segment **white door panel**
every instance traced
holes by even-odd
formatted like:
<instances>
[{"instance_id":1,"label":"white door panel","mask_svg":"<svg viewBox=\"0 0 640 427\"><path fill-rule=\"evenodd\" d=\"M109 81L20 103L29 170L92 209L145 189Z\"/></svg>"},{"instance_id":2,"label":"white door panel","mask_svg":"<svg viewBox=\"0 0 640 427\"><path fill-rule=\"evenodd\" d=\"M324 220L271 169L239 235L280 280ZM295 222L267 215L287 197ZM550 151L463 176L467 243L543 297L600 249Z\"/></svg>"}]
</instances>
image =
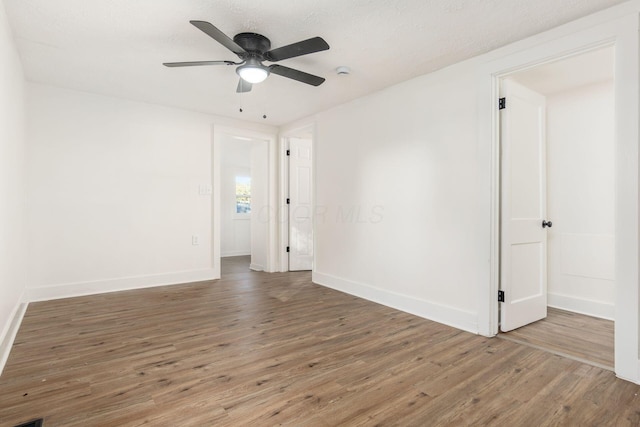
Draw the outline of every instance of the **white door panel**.
<instances>
[{"instance_id":1,"label":"white door panel","mask_svg":"<svg viewBox=\"0 0 640 427\"><path fill-rule=\"evenodd\" d=\"M290 138L289 172L289 251L289 271L311 270L313 258L313 231L312 180L312 141L307 139Z\"/></svg>"},{"instance_id":2,"label":"white door panel","mask_svg":"<svg viewBox=\"0 0 640 427\"><path fill-rule=\"evenodd\" d=\"M542 227L542 222L546 217L545 97L512 81L504 80L503 85L503 95L506 99L506 108L501 111L501 158L502 164L501 187L502 194L501 215L501 261L500 286L505 295L505 301L501 304L500 329L506 332L546 317L547 309L546 272L547 242L546 229Z\"/></svg>"}]
</instances>

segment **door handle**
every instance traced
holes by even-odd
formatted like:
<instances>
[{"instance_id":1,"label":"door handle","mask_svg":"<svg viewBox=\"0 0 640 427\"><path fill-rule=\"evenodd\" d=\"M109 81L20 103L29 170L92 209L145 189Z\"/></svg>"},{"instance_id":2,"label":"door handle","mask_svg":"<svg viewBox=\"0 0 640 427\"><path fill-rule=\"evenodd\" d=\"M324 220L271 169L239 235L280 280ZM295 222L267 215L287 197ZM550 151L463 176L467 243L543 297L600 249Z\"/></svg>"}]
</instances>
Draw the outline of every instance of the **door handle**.
<instances>
[{"instance_id":1,"label":"door handle","mask_svg":"<svg viewBox=\"0 0 640 427\"><path fill-rule=\"evenodd\" d=\"M551 221L543 220L542 223L542 228L548 227L550 228L552 227L552 223Z\"/></svg>"}]
</instances>

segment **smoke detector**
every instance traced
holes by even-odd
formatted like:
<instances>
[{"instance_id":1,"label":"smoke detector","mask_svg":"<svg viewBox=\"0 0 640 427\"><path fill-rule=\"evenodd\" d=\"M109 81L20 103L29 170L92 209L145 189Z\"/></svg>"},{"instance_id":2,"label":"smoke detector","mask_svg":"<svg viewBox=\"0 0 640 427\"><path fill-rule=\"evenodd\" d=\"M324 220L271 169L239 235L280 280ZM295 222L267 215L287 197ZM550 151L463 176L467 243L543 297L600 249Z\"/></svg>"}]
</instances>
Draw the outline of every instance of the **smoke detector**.
<instances>
[{"instance_id":1,"label":"smoke detector","mask_svg":"<svg viewBox=\"0 0 640 427\"><path fill-rule=\"evenodd\" d=\"M345 66L340 66L336 68L336 73L339 75L348 75L351 73L351 69L349 67Z\"/></svg>"}]
</instances>

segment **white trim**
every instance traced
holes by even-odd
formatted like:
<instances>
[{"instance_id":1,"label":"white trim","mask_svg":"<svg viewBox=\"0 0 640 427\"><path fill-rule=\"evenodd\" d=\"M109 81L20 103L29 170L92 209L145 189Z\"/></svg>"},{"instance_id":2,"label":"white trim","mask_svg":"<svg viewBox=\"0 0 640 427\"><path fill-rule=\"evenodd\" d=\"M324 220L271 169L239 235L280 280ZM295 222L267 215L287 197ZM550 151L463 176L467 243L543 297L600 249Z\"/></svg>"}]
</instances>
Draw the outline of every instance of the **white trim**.
<instances>
[{"instance_id":1,"label":"white trim","mask_svg":"<svg viewBox=\"0 0 640 427\"><path fill-rule=\"evenodd\" d=\"M255 271L265 271L264 266L257 264L251 263L249 267L250 270Z\"/></svg>"},{"instance_id":2,"label":"white trim","mask_svg":"<svg viewBox=\"0 0 640 427\"><path fill-rule=\"evenodd\" d=\"M111 279L93 281L62 284L27 288L25 291L25 300L32 302L37 301L42 301L120 291L161 286L213 280L215 279L215 271L211 269L198 270L168 273L155 275L135 276Z\"/></svg>"},{"instance_id":3,"label":"white trim","mask_svg":"<svg viewBox=\"0 0 640 427\"><path fill-rule=\"evenodd\" d=\"M636 366L635 367L635 372L631 372L631 375L627 377L623 374L616 372L616 376L621 379L632 382L637 383L639 383L637 379L638 378L640 377L640 360L638 360L638 362Z\"/></svg>"},{"instance_id":4,"label":"white trim","mask_svg":"<svg viewBox=\"0 0 640 427\"><path fill-rule=\"evenodd\" d=\"M7 322L3 326L2 330L0 332L0 346L10 333L12 326L12 322L14 318L20 309L21 302L26 302L25 296L23 291L17 301L15 305L12 309L9 315Z\"/></svg>"},{"instance_id":5,"label":"white trim","mask_svg":"<svg viewBox=\"0 0 640 427\"><path fill-rule=\"evenodd\" d=\"M212 126L211 135L211 184L212 188L211 203L211 228L210 245L211 263L214 273L214 277L218 280L221 276L221 223L220 218L222 209L221 206L221 187L219 184L221 181L221 163L220 159L221 147L220 139L216 137L216 126Z\"/></svg>"},{"instance_id":6,"label":"white trim","mask_svg":"<svg viewBox=\"0 0 640 427\"><path fill-rule=\"evenodd\" d=\"M427 319L476 334L478 330L476 313L460 310L456 308L416 298L382 289L369 285L314 271L312 275L312 281L317 284L393 308Z\"/></svg>"},{"instance_id":7,"label":"white trim","mask_svg":"<svg viewBox=\"0 0 640 427\"><path fill-rule=\"evenodd\" d=\"M568 311L609 320L614 320L615 314L615 308L614 304L591 300L583 299L565 295L552 293L548 293L547 298L548 306Z\"/></svg>"},{"instance_id":8,"label":"white trim","mask_svg":"<svg viewBox=\"0 0 640 427\"><path fill-rule=\"evenodd\" d=\"M222 258L227 257L246 256L250 256L252 252L245 250L238 250L234 251L230 251L222 252L220 257Z\"/></svg>"},{"instance_id":9,"label":"white trim","mask_svg":"<svg viewBox=\"0 0 640 427\"><path fill-rule=\"evenodd\" d=\"M479 146L492 153L482 160L487 168L480 167L479 180L490 188L491 197L484 213L490 234L490 257L485 276L488 280L480 282L479 293L478 322L480 334L491 336L497 334L498 322L495 298L498 288L499 253L497 249L499 217L497 209L500 191L497 179L499 162L497 154L499 146L496 115L498 94L496 88L497 80L515 71L614 43L616 51L615 59L616 159L616 229L615 373L621 377L640 384L638 368L639 339L638 262L639 237L638 232L638 145L639 139L638 120L640 100L639 71L638 11L640 3L635 0L528 39L519 51L503 50L504 56L490 55L478 71ZM624 11L627 16L619 17Z\"/></svg>"},{"instance_id":10,"label":"white trim","mask_svg":"<svg viewBox=\"0 0 640 427\"><path fill-rule=\"evenodd\" d=\"M3 330L3 334L0 340L0 374L2 373L10 354L14 342L29 303L18 303L15 307L9 318L9 321Z\"/></svg>"},{"instance_id":11,"label":"white trim","mask_svg":"<svg viewBox=\"0 0 640 427\"><path fill-rule=\"evenodd\" d=\"M289 257L286 248L289 244L289 229L288 206L285 201L289 196L289 158L286 153L290 148L289 137L281 135L280 140L280 198L278 211L278 215L280 226L280 236L279 247L280 259L279 272L287 272L289 269Z\"/></svg>"},{"instance_id":12,"label":"white trim","mask_svg":"<svg viewBox=\"0 0 640 427\"><path fill-rule=\"evenodd\" d=\"M615 48L615 125L616 145L615 160L616 164L615 177L616 185L615 206L615 372L617 376L639 383L638 361L640 348L639 337L639 248L640 242L638 234L639 202L639 154L638 145L640 141L639 127L640 107L639 16L637 11L625 19L615 23L617 38Z\"/></svg>"}]
</instances>

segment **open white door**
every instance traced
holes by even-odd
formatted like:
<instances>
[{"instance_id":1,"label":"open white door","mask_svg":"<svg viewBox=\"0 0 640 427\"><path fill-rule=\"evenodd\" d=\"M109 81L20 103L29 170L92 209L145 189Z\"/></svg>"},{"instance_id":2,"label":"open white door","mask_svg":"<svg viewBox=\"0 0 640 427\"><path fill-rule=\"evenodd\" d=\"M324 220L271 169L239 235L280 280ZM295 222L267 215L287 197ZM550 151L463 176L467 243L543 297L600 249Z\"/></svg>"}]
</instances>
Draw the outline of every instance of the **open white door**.
<instances>
[{"instance_id":1,"label":"open white door","mask_svg":"<svg viewBox=\"0 0 640 427\"><path fill-rule=\"evenodd\" d=\"M289 271L311 270L313 259L313 225L312 216L313 212L312 199L312 143L311 139L289 138L289 183Z\"/></svg>"},{"instance_id":2,"label":"open white door","mask_svg":"<svg viewBox=\"0 0 640 427\"><path fill-rule=\"evenodd\" d=\"M502 164L501 183L501 246L500 287L504 294L500 315L500 329L505 332L547 317L547 236L543 223L546 217L545 97L509 80L503 80L502 92L506 106L501 112L501 160Z\"/></svg>"}]
</instances>

